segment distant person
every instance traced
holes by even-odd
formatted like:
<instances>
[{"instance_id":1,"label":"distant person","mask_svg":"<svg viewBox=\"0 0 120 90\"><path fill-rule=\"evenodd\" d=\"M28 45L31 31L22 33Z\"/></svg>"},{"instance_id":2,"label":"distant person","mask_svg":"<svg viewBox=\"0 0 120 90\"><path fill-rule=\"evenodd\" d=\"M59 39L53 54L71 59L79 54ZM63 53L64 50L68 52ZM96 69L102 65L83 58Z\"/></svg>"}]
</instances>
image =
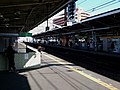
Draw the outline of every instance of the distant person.
<instances>
[{"instance_id":1,"label":"distant person","mask_svg":"<svg viewBox=\"0 0 120 90\"><path fill-rule=\"evenodd\" d=\"M17 52L13 49L12 45L9 45L5 51L7 57L9 61L9 71L10 73L13 69L14 73L16 70L14 59L14 54Z\"/></svg>"},{"instance_id":2,"label":"distant person","mask_svg":"<svg viewBox=\"0 0 120 90\"><path fill-rule=\"evenodd\" d=\"M42 50L45 50L45 48L40 46L37 47L39 48L37 48L40 53L40 59L41 57L40 62L42 59Z\"/></svg>"},{"instance_id":3,"label":"distant person","mask_svg":"<svg viewBox=\"0 0 120 90\"><path fill-rule=\"evenodd\" d=\"M115 47L114 42L112 42L111 45L111 50L113 51Z\"/></svg>"},{"instance_id":4,"label":"distant person","mask_svg":"<svg viewBox=\"0 0 120 90\"><path fill-rule=\"evenodd\" d=\"M37 47L39 48L37 48L40 53L42 54L42 52L40 51L45 50L45 48L40 46Z\"/></svg>"},{"instance_id":5,"label":"distant person","mask_svg":"<svg viewBox=\"0 0 120 90\"><path fill-rule=\"evenodd\" d=\"M42 48L41 46L38 46L38 50L41 54Z\"/></svg>"}]
</instances>

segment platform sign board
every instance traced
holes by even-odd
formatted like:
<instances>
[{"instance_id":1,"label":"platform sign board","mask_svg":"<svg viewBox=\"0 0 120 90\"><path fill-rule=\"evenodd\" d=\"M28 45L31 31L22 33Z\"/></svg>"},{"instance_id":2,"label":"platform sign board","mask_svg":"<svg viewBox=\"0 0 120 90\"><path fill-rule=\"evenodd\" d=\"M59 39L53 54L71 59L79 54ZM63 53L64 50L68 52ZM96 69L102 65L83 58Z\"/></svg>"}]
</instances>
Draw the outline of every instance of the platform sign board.
<instances>
[{"instance_id":1,"label":"platform sign board","mask_svg":"<svg viewBox=\"0 0 120 90\"><path fill-rule=\"evenodd\" d=\"M19 37L32 37L32 33L27 33L23 32L25 33L21 33L20 32Z\"/></svg>"},{"instance_id":2,"label":"platform sign board","mask_svg":"<svg viewBox=\"0 0 120 90\"><path fill-rule=\"evenodd\" d=\"M67 26L72 26L74 24L71 22L67 22Z\"/></svg>"}]
</instances>

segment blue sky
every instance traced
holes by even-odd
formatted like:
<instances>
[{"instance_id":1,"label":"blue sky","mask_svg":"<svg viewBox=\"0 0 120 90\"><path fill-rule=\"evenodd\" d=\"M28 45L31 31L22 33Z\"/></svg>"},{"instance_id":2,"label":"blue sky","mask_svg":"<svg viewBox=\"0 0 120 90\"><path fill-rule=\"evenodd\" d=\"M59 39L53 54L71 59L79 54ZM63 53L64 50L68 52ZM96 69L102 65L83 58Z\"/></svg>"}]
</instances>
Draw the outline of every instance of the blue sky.
<instances>
[{"instance_id":1,"label":"blue sky","mask_svg":"<svg viewBox=\"0 0 120 90\"><path fill-rule=\"evenodd\" d=\"M105 12L115 9L120 8L120 0L79 0L76 2L76 6L83 9L85 11L86 11L91 14L91 16L99 14ZM90 10L89 12L87 11ZM96 7L98 8L95 8Z\"/></svg>"}]
</instances>

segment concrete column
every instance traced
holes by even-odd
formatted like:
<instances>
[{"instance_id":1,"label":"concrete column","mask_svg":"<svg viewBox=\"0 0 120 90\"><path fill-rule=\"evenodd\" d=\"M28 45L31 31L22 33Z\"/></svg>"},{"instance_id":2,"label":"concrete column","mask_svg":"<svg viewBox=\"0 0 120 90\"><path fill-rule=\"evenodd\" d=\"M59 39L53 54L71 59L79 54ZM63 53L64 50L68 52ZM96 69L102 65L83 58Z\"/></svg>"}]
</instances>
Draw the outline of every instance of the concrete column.
<instances>
[{"instance_id":1,"label":"concrete column","mask_svg":"<svg viewBox=\"0 0 120 90\"><path fill-rule=\"evenodd\" d=\"M93 46L95 51L97 50L96 43L97 41L96 36L96 32L94 32L92 31L93 42Z\"/></svg>"}]
</instances>

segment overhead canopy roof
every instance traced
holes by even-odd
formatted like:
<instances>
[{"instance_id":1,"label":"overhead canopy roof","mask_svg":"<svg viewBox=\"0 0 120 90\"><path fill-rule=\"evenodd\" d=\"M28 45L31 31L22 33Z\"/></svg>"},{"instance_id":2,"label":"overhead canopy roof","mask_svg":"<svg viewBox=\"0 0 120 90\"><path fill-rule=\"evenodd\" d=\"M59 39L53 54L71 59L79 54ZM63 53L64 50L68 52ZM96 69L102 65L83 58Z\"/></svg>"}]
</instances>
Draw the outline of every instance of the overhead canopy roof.
<instances>
[{"instance_id":1,"label":"overhead canopy roof","mask_svg":"<svg viewBox=\"0 0 120 90\"><path fill-rule=\"evenodd\" d=\"M64 8L66 4L73 0L0 0L0 33L13 33L26 32L32 29L36 26L44 21L48 18L55 14L59 11Z\"/></svg>"},{"instance_id":2,"label":"overhead canopy roof","mask_svg":"<svg viewBox=\"0 0 120 90\"><path fill-rule=\"evenodd\" d=\"M76 24L75 25L62 28L51 31L46 32L36 35L35 35L32 37L38 38L46 36L59 35L71 34L85 32L95 31L99 31L100 33L105 31L108 30L110 31L108 32L116 31L120 32L120 10L119 8L108 12L107 12L91 17L88 18L84 20L80 23Z\"/></svg>"}]
</instances>

